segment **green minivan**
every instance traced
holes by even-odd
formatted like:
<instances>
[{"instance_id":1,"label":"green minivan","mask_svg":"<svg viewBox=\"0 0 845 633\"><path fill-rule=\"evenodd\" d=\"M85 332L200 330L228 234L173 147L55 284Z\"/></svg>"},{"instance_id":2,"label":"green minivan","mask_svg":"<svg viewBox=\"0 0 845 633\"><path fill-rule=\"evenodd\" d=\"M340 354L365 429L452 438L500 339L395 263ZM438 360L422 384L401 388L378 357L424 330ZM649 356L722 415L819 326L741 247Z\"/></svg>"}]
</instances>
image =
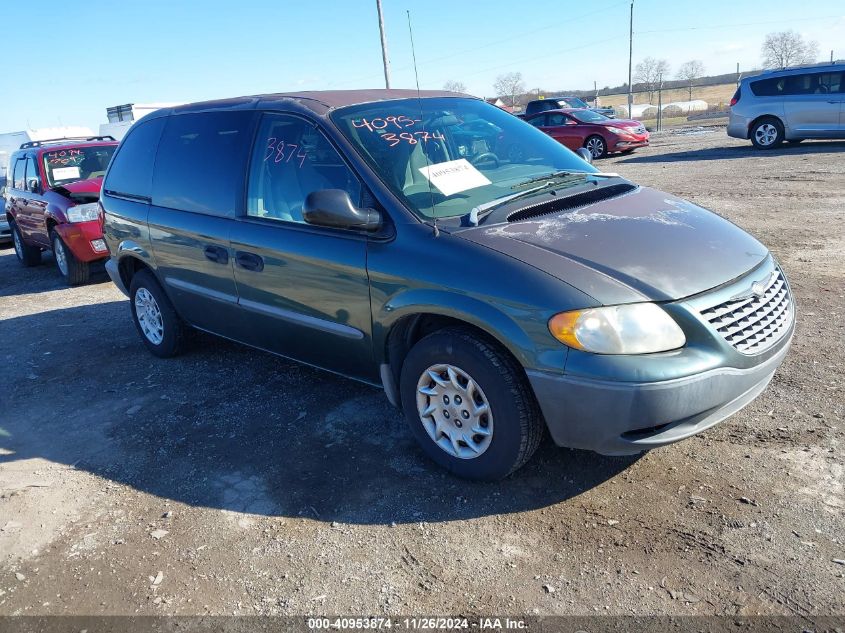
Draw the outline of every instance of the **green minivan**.
<instances>
[{"instance_id":1,"label":"green minivan","mask_svg":"<svg viewBox=\"0 0 845 633\"><path fill-rule=\"evenodd\" d=\"M786 276L764 245L731 223L689 202L595 169L589 162L518 118L479 99L448 92L366 90L264 95L185 105L154 112L132 126L108 168L101 197L110 278L130 297L131 316L148 350L164 358L181 352L189 326L384 388L389 401L402 409L413 435L430 458L461 477L495 480L515 471L532 456L547 428L556 444L611 454L632 454L687 438L723 420L762 393L787 352L794 328L794 307Z\"/></svg>"}]
</instances>

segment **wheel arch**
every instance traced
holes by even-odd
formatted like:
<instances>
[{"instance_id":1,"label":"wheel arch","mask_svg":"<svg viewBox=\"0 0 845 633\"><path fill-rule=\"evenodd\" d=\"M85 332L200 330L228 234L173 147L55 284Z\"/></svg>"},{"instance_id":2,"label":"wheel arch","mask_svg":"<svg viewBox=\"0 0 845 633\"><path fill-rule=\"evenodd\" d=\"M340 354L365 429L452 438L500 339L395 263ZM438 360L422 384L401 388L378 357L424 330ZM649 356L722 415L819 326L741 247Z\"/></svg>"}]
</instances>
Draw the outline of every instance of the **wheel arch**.
<instances>
[{"instance_id":1,"label":"wheel arch","mask_svg":"<svg viewBox=\"0 0 845 633\"><path fill-rule=\"evenodd\" d=\"M155 272L150 264L134 254L129 253L122 256L118 261L117 267L120 278L123 283L125 288L129 289L133 278L138 272L145 269L149 270L156 277Z\"/></svg>"},{"instance_id":2,"label":"wheel arch","mask_svg":"<svg viewBox=\"0 0 845 633\"><path fill-rule=\"evenodd\" d=\"M747 131L746 139L751 140L752 135L752 131L757 124L762 120L768 118L772 118L777 120L783 128L785 133L787 128L782 116L775 114L765 113L767 114L762 114L756 117L749 123Z\"/></svg>"}]
</instances>

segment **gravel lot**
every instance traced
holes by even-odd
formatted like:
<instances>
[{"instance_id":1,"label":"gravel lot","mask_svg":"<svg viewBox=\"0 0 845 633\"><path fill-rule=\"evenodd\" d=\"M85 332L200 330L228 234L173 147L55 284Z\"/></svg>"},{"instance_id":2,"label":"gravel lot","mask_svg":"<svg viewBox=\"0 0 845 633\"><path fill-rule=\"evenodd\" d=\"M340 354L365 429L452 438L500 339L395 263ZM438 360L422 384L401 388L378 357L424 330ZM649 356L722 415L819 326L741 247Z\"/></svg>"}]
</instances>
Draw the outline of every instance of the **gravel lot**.
<instances>
[{"instance_id":1,"label":"gravel lot","mask_svg":"<svg viewBox=\"0 0 845 633\"><path fill-rule=\"evenodd\" d=\"M773 250L789 276L798 304L798 329L792 352L766 392L748 408L699 437L631 459L554 448L548 440L526 468L499 484L473 484L451 478L427 462L407 435L400 417L377 390L208 336L198 334L192 351L176 360L157 360L144 350L130 320L127 300L105 279L77 289L64 288L49 256L42 267L22 270L9 247L0 252L0 614L596 614L845 614L845 460L843 456L845 290L845 143L806 142L763 154L715 129L655 136L650 149L600 162L600 166L707 206L752 232Z\"/></svg>"}]
</instances>

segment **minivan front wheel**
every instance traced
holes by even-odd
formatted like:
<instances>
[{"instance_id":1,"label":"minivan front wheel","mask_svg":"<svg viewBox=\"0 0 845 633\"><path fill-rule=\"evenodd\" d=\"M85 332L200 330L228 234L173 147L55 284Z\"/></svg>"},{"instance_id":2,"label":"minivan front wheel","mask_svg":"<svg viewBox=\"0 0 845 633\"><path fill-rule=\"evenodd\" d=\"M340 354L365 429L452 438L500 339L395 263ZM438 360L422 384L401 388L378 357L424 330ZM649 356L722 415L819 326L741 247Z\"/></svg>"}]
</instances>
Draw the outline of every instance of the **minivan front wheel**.
<instances>
[{"instance_id":1,"label":"minivan front wheel","mask_svg":"<svg viewBox=\"0 0 845 633\"><path fill-rule=\"evenodd\" d=\"M186 326L173 307L169 299L151 272L143 270L135 274L130 285L130 299L132 318L145 345L154 355L165 358L178 355L182 349L185 336Z\"/></svg>"},{"instance_id":2,"label":"minivan front wheel","mask_svg":"<svg viewBox=\"0 0 845 633\"><path fill-rule=\"evenodd\" d=\"M756 122L752 127L750 134L750 138L755 148L760 149L772 149L780 145L784 139L784 129L782 124L777 118L771 117L764 117Z\"/></svg>"},{"instance_id":3,"label":"minivan front wheel","mask_svg":"<svg viewBox=\"0 0 845 633\"><path fill-rule=\"evenodd\" d=\"M412 434L428 456L441 466L462 477L481 480L501 479L524 465L536 450L543 435L543 420L523 370L513 358L493 343L464 328L445 328L424 337L410 351L402 367L400 386L403 410Z\"/></svg>"}]
</instances>

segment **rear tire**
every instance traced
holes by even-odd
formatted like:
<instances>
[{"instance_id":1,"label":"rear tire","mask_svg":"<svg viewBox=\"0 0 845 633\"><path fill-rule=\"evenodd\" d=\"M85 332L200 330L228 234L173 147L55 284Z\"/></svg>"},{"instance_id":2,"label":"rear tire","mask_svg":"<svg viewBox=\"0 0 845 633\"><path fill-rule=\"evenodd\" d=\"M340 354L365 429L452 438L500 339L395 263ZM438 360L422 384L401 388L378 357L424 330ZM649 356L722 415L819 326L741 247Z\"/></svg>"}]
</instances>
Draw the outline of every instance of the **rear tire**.
<instances>
[{"instance_id":1,"label":"rear tire","mask_svg":"<svg viewBox=\"0 0 845 633\"><path fill-rule=\"evenodd\" d=\"M591 153L594 159L603 158L607 156L607 143L604 138L599 135L592 135L587 138L584 143L584 147Z\"/></svg>"},{"instance_id":2,"label":"rear tire","mask_svg":"<svg viewBox=\"0 0 845 633\"><path fill-rule=\"evenodd\" d=\"M60 273L69 286L77 286L85 283L89 280L90 274L90 268L89 263L80 261L64 243L60 235L54 231L51 234L51 242L56 263Z\"/></svg>"},{"instance_id":3,"label":"rear tire","mask_svg":"<svg viewBox=\"0 0 845 633\"><path fill-rule=\"evenodd\" d=\"M544 428L543 418L521 366L496 344L478 336L469 329L458 327L439 330L423 338L411 349L402 367L400 389L403 411L412 434L428 456L442 467L463 478L490 481L501 479L523 466L539 446Z\"/></svg>"},{"instance_id":4,"label":"rear tire","mask_svg":"<svg viewBox=\"0 0 845 633\"><path fill-rule=\"evenodd\" d=\"M13 244L16 255L21 264L26 267L32 267L41 264L41 249L37 247L26 244L15 222L11 222L11 226L13 237Z\"/></svg>"},{"instance_id":5,"label":"rear tire","mask_svg":"<svg viewBox=\"0 0 845 633\"><path fill-rule=\"evenodd\" d=\"M166 358L176 356L183 350L187 329L186 325L176 312L171 302L153 275L149 270L141 270L133 276L130 286L130 307L133 321L147 349L156 356Z\"/></svg>"},{"instance_id":6,"label":"rear tire","mask_svg":"<svg viewBox=\"0 0 845 633\"><path fill-rule=\"evenodd\" d=\"M784 127L780 120L774 117L763 117L753 124L750 131L750 139L754 147L757 149L769 150L777 147L784 141Z\"/></svg>"}]
</instances>

